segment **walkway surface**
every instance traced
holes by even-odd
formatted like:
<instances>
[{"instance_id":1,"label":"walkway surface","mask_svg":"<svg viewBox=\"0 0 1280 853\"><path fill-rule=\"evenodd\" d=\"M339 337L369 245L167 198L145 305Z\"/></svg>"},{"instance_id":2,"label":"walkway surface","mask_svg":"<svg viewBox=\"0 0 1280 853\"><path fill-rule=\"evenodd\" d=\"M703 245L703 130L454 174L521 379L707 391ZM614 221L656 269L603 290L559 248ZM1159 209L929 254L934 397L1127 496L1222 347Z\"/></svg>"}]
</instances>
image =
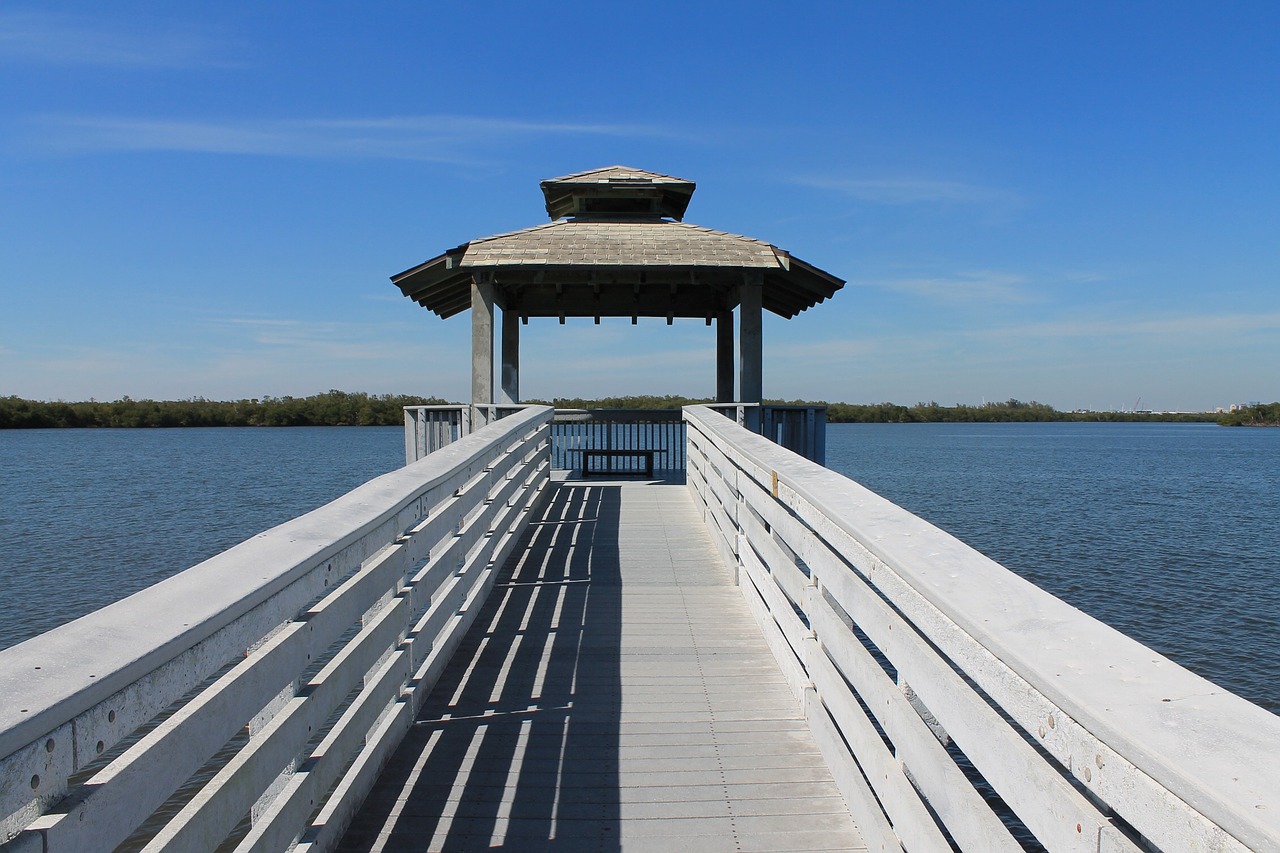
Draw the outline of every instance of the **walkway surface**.
<instances>
[{"instance_id":1,"label":"walkway surface","mask_svg":"<svg viewBox=\"0 0 1280 853\"><path fill-rule=\"evenodd\" d=\"M681 851L685 853L864 850L862 841L773 658L682 485L591 480L559 482L502 577L421 714L343 840L343 851Z\"/></svg>"}]
</instances>

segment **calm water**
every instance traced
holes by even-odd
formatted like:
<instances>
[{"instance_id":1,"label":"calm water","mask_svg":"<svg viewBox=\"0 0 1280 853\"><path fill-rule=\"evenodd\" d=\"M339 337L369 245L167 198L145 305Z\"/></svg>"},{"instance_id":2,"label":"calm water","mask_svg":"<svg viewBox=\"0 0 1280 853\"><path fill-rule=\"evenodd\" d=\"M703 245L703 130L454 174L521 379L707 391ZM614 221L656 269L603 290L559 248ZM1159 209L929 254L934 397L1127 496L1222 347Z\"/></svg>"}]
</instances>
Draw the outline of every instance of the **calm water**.
<instances>
[{"instance_id":1,"label":"calm water","mask_svg":"<svg viewBox=\"0 0 1280 853\"><path fill-rule=\"evenodd\" d=\"M1280 712L1280 429L1226 429L1210 424L985 424L831 425L828 435L828 465L941 527L1063 599L1273 712Z\"/></svg>"},{"instance_id":2,"label":"calm water","mask_svg":"<svg viewBox=\"0 0 1280 853\"><path fill-rule=\"evenodd\" d=\"M828 435L828 464L956 535L1052 592L1225 686L1277 712L1280 706L1280 430L1227 429L1209 425L1095 424L832 425ZM0 431L0 649L117 599L333 498L402 462L402 430L387 428Z\"/></svg>"},{"instance_id":3,"label":"calm water","mask_svg":"<svg viewBox=\"0 0 1280 853\"><path fill-rule=\"evenodd\" d=\"M367 480L404 464L402 428L316 428L300 427L137 430L0 430L0 648L7 647L150 585L258 533L323 504Z\"/></svg>"}]
</instances>

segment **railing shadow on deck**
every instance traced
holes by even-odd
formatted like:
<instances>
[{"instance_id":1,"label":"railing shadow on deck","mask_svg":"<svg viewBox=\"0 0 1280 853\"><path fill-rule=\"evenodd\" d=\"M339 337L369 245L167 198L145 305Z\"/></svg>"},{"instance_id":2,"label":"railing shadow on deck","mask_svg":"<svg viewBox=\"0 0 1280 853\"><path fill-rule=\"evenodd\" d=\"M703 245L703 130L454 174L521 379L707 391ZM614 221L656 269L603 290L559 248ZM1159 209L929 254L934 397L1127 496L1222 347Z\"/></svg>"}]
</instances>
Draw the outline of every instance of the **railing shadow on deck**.
<instances>
[{"instance_id":1,"label":"railing shadow on deck","mask_svg":"<svg viewBox=\"0 0 1280 853\"><path fill-rule=\"evenodd\" d=\"M557 851L620 850L619 750L621 702L621 585L618 555L619 487L607 485L560 484L539 519L534 519L465 640L343 841L341 850L408 849Z\"/></svg>"}]
</instances>

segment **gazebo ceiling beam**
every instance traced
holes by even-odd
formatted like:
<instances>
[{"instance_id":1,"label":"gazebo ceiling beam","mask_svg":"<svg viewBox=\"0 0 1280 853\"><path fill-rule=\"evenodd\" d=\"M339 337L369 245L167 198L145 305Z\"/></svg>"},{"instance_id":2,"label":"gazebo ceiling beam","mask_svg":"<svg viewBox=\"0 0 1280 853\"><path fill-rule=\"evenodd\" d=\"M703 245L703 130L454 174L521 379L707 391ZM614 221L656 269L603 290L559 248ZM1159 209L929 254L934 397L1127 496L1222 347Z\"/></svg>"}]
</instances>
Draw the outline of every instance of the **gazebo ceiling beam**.
<instances>
[{"instance_id":1,"label":"gazebo ceiling beam","mask_svg":"<svg viewBox=\"0 0 1280 853\"><path fill-rule=\"evenodd\" d=\"M470 283L470 276L463 274L461 275L453 275L446 279L423 284L407 292L407 296L424 305L441 297L447 298L458 292L468 291Z\"/></svg>"},{"instance_id":2,"label":"gazebo ceiling beam","mask_svg":"<svg viewBox=\"0 0 1280 853\"><path fill-rule=\"evenodd\" d=\"M443 318L447 318L463 311L468 310L471 306L470 289L468 288L463 294L441 305L438 311L439 315Z\"/></svg>"},{"instance_id":3,"label":"gazebo ceiling beam","mask_svg":"<svg viewBox=\"0 0 1280 853\"><path fill-rule=\"evenodd\" d=\"M528 286L507 295L506 301L515 311L532 316L557 316L563 313L569 316L664 316L672 312L677 316L702 318L730 308L723 292L685 288L677 288L674 293L667 290L642 292L638 299L633 291L602 288L598 293L589 287L555 287L544 286Z\"/></svg>"}]
</instances>

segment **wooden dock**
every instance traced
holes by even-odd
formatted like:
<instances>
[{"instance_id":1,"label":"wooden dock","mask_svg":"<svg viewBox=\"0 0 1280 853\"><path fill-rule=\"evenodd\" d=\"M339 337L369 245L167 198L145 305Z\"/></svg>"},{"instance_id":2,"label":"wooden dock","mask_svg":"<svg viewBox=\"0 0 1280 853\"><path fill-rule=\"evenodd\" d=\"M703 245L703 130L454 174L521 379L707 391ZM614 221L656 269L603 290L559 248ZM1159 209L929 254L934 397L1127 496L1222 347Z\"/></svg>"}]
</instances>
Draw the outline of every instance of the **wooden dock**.
<instances>
[{"instance_id":1,"label":"wooden dock","mask_svg":"<svg viewBox=\"0 0 1280 853\"><path fill-rule=\"evenodd\" d=\"M566 480L555 468L555 411L526 405L486 424L473 411L449 442L412 463L119 602L0 654L0 717L0 849L4 853L234 849L243 853L359 851L911 851L1143 853L1280 851L1280 718L1212 684L1052 596L920 518L746 427L744 414L691 405L682 412L683 483L621 476ZM438 430L419 419L408 441Z\"/></svg>"},{"instance_id":2,"label":"wooden dock","mask_svg":"<svg viewBox=\"0 0 1280 853\"><path fill-rule=\"evenodd\" d=\"M596 479L557 482L452 661L343 840L342 850L699 851L778 851L861 850L866 849L770 650L711 540L686 488L678 484Z\"/></svg>"}]
</instances>

